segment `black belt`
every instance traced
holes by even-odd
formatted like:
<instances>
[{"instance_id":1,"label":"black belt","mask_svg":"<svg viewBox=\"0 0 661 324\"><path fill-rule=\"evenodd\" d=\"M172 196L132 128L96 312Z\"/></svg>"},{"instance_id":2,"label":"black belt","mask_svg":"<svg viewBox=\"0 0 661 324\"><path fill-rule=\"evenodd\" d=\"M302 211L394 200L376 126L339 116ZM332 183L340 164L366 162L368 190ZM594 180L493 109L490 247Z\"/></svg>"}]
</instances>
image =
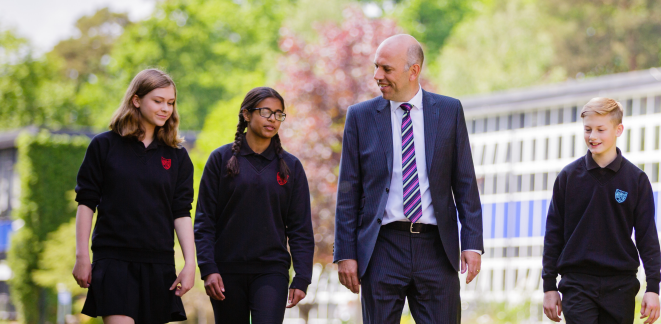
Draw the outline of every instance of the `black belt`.
<instances>
[{"instance_id":1,"label":"black belt","mask_svg":"<svg viewBox=\"0 0 661 324\"><path fill-rule=\"evenodd\" d=\"M414 223L398 221L395 221L382 226L385 228L408 232L413 233L424 233L429 232L438 231L438 226L434 225L418 223Z\"/></svg>"}]
</instances>

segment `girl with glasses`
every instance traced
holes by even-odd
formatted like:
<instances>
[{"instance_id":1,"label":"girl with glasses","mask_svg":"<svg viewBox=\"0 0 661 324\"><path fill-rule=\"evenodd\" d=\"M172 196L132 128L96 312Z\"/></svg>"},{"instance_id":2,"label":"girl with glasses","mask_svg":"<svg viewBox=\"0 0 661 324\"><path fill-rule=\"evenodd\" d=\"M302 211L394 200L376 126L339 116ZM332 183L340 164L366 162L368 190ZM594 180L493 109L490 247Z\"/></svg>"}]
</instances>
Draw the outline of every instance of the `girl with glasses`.
<instances>
[{"instance_id":1,"label":"girl with glasses","mask_svg":"<svg viewBox=\"0 0 661 324\"><path fill-rule=\"evenodd\" d=\"M137 74L127 90L122 103L111 120L110 131L94 136L88 148L77 177L76 200L79 204L76 219L76 262L72 274L81 287L89 289L82 313L93 317L102 316L105 324L162 323L187 320L181 298L194 284L195 266L194 236L190 214L193 198L193 165L178 133L179 117L176 105L176 87L171 77L159 70L149 69ZM180 274L176 274L173 249L175 231L179 240L186 263ZM96 224L92 238L93 261L90 265L88 245L94 210L98 209Z\"/></svg>"},{"instance_id":2,"label":"girl with glasses","mask_svg":"<svg viewBox=\"0 0 661 324\"><path fill-rule=\"evenodd\" d=\"M281 124L285 119L284 100L278 92L268 87L259 87L248 92L240 108L235 142L216 149L210 156L203 173L201 181L194 228L199 268L214 310L216 323L282 323L285 309L295 306L304 297L311 280L314 245L310 206L310 197L307 179L301 163L296 157L283 150L278 133ZM289 269L292 261L296 275L289 285Z\"/></svg>"}]
</instances>

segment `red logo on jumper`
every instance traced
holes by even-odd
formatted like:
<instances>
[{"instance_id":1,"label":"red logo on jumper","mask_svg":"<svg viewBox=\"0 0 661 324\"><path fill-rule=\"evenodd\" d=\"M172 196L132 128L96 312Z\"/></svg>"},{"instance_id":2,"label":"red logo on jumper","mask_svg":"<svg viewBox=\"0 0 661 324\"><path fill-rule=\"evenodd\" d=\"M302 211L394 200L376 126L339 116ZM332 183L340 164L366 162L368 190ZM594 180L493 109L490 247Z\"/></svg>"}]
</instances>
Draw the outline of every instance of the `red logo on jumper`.
<instances>
[{"instance_id":1,"label":"red logo on jumper","mask_svg":"<svg viewBox=\"0 0 661 324\"><path fill-rule=\"evenodd\" d=\"M171 159L166 159L163 157L162 156L161 160L163 167L167 170L169 170L171 166Z\"/></svg>"},{"instance_id":2,"label":"red logo on jumper","mask_svg":"<svg viewBox=\"0 0 661 324\"><path fill-rule=\"evenodd\" d=\"M277 181L279 185L285 185L287 183L289 176L287 175L286 179L283 179L278 171L277 177Z\"/></svg>"}]
</instances>

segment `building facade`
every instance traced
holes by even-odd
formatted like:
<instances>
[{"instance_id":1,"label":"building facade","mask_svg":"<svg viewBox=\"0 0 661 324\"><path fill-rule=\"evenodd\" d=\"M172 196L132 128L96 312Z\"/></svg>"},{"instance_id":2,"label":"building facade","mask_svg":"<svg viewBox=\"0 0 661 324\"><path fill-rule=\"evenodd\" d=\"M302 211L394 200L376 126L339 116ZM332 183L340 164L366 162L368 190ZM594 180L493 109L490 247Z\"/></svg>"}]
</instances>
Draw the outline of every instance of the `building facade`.
<instances>
[{"instance_id":1,"label":"building facade","mask_svg":"<svg viewBox=\"0 0 661 324\"><path fill-rule=\"evenodd\" d=\"M556 176L566 165L586 154L587 150L584 140L580 110L592 97L609 97L618 100L624 107L624 134L616 141L624 156L648 174L653 188L657 217L660 211L658 197L661 186L659 182L661 106L661 69L646 70L598 77L580 81L571 81L555 85L536 87L462 99L471 143L474 163L482 202L485 248L482 270L477 280L462 288L462 298L467 301L521 302L530 301L537 306L540 321L543 295L541 278L543 241L547 213ZM639 277L643 280L644 274L639 270Z\"/></svg>"}]
</instances>

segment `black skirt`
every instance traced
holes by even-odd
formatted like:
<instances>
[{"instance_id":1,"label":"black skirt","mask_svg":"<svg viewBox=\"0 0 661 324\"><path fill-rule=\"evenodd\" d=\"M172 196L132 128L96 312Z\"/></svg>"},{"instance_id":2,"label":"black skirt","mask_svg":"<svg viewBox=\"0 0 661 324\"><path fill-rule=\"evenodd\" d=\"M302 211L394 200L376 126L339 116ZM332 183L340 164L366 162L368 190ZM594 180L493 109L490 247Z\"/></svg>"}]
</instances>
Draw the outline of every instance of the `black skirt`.
<instances>
[{"instance_id":1,"label":"black skirt","mask_svg":"<svg viewBox=\"0 0 661 324\"><path fill-rule=\"evenodd\" d=\"M174 265L153 263L130 262L113 259L104 259L93 262L92 267L92 280L82 312L83 314L93 317L115 315L124 315L133 318L136 324L147 323L164 323L174 321L182 321L187 319L181 298L175 295L175 290L168 290L177 278Z\"/></svg>"}]
</instances>

